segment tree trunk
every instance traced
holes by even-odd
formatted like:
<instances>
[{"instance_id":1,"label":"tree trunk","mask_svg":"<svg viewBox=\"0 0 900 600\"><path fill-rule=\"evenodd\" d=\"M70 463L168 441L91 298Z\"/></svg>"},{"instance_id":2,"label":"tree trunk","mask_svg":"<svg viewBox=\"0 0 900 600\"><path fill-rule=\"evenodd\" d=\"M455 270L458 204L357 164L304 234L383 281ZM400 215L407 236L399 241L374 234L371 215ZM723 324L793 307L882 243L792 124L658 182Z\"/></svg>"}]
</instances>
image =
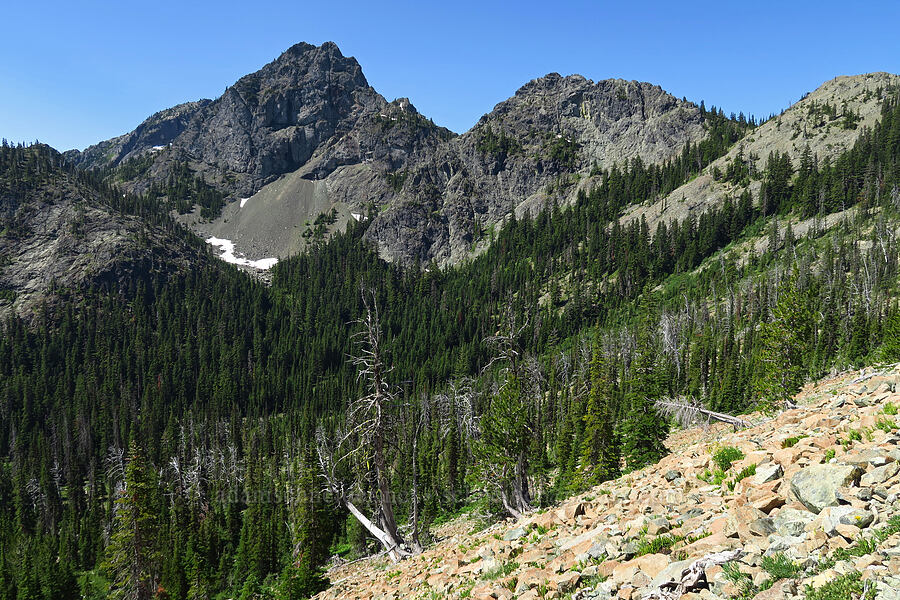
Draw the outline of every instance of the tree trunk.
<instances>
[{"instance_id":1,"label":"tree trunk","mask_svg":"<svg viewBox=\"0 0 900 600\"><path fill-rule=\"evenodd\" d=\"M387 476L387 468L385 460L383 444L384 444L383 436L380 432L375 436L374 443L374 462L379 493L379 509L381 524L386 534L399 546L403 541L399 534L392 506L391 495L390 482Z\"/></svg>"},{"instance_id":2,"label":"tree trunk","mask_svg":"<svg viewBox=\"0 0 900 600\"><path fill-rule=\"evenodd\" d=\"M511 489L508 495L505 490L501 492L501 501L505 509L515 518L521 518L523 514L533 509L529 489L527 474L525 468L526 462L526 458L524 454L519 455L510 484Z\"/></svg>"},{"instance_id":3,"label":"tree trunk","mask_svg":"<svg viewBox=\"0 0 900 600\"><path fill-rule=\"evenodd\" d=\"M399 540L377 526L362 513L352 502L345 498L341 502L351 513L365 528L369 533L376 537L388 553L392 560L398 561L411 554L401 547Z\"/></svg>"},{"instance_id":4,"label":"tree trunk","mask_svg":"<svg viewBox=\"0 0 900 600\"><path fill-rule=\"evenodd\" d=\"M412 447L412 488L411 509L412 513L411 518L412 522L411 545L412 552L417 554L422 552L423 548L419 539L419 504L418 487L417 464L417 448L420 431L421 420L419 420L415 429Z\"/></svg>"}]
</instances>

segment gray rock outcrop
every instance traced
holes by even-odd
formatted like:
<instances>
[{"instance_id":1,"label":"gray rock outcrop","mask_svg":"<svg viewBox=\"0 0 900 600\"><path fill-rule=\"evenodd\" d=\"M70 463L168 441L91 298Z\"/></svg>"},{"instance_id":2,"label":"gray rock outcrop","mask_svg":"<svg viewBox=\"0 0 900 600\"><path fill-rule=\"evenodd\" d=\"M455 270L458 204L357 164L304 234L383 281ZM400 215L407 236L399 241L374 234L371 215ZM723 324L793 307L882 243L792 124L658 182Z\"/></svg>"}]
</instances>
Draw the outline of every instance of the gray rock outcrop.
<instances>
[{"instance_id":1,"label":"gray rock outcrop","mask_svg":"<svg viewBox=\"0 0 900 600\"><path fill-rule=\"evenodd\" d=\"M810 510L818 514L827 506L836 506L838 502L837 493L838 489L859 481L863 471L860 467L851 465L817 464L803 469L791 479L791 490L797 499Z\"/></svg>"}]
</instances>

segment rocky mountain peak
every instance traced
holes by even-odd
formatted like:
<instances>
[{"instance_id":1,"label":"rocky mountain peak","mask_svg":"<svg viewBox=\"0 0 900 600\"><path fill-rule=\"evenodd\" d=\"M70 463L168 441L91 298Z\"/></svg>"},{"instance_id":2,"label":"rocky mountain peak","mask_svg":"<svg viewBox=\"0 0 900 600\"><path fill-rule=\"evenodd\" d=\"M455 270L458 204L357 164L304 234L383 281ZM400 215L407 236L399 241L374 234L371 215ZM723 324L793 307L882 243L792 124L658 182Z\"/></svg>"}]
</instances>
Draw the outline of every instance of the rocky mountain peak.
<instances>
[{"instance_id":1,"label":"rocky mountain peak","mask_svg":"<svg viewBox=\"0 0 900 600\"><path fill-rule=\"evenodd\" d=\"M619 80L593 81L580 75L549 74L526 83L510 98L500 103L467 133L457 136L421 115L405 96L389 103L370 87L357 60L343 55L337 45L328 41L319 46L303 43L294 45L258 71L241 78L218 99L193 108L162 136L151 136L147 127L83 152L89 166L117 166L125 158L152 156L152 163L130 180L136 190L146 189L152 181L166 181L170 173L187 162L192 174L205 180L234 201L252 196L285 175L316 184L321 198L308 206L331 206L352 214L364 214L373 203L382 210L367 234L384 258L404 262L454 262L468 256L487 228L506 219L511 209L535 211L552 199L563 203L575 196L577 186L560 184L586 176L594 165L605 167L639 156L645 163L661 162L681 150L685 143L706 136L698 106L677 99L650 83ZM284 258L283 248L297 248L295 243L267 245L280 222L243 234L258 241L259 251ZM282 191L273 196L296 203Z\"/></svg>"},{"instance_id":2,"label":"rocky mountain peak","mask_svg":"<svg viewBox=\"0 0 900 600\"><path fill-rule=\"evenodd\" d=\"M352 57L345 57L334 42L326 42L319 46L303 43L294 45L254 75L278 79L292 77L299 82L310 82L323 78L327 79L338 74L343 74L342 80L352 81L357 87L368 87L368 83L358 62Z\"/></svg>"}]
</instances>

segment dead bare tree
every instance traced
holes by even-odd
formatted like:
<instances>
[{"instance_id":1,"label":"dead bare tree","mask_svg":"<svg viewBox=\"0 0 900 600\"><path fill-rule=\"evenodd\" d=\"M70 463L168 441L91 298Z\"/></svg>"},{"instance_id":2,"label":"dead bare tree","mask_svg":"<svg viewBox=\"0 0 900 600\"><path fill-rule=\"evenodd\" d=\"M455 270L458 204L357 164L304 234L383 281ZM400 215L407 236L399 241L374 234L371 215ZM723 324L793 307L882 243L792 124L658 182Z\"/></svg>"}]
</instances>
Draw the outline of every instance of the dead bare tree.
<instances>
[{"instance_id":1,"label":"dead bare tree","mask_svg":"<svg viewBox=\"0 0 900 600\"><path fill-rule=\"evenodd\" d=\"M359 347L358 354L350 359L358 370L358 377L365 381L366 393L351 403L346 412L346 431L338 433L336 443L330 443L321 427L317 433L317 448L320 467L328 489L338 500L382 545L395 562L412 554L399 532L394 513L386 453L390 426L389 410L396 404L396 393L386 379L391 368L385 364L381 328L377 304L373 294L364 291L362 295L366 315L357 322L363 327L354 337ZM350 487L339 475L341 469L356 455L365 455L359 463L367 465L368 475L374 479L376 492L376 515L370 519L352 502L349 495Z\"/></svg>"},{"instance_id":2,"label":"dead bare tree","mask_svg":"<svg viewBox=\"0 0 900 600\"><path fill-rule=\"evenodd\" d=\"M532 510L529 474L528 446L535 436L535 406L531 402L541 395L540 385L542 377L528 358L523 359L518 341L527 324L517 326L512 301L507 304L507 312L503 325L496 334L485 339L485 343L494 349L494 358L484 370L498 362L503 365L501 370L503 382L491 395L491 400L479 423L478 446L482 455L479 463L483 473L485 483L495 488L506 512L518 519L526 512Z\"/></svg>"},{"instance_id":3,"label":"dead bare tree","mask_svg":"<svg viewBox=\"0 0 900 600\"><path fill-rule=\"evenodd\" d=\"M657 399L655 403L657 411L664 416L671 417L683 427L687 427L703 421L707 422L714 420L730 424L736 429L750 427L751 423L738 417L709 410L703 407L699 402L691 398L683 397L678 399L664 398Z\"/></svg>"}]
</instances>

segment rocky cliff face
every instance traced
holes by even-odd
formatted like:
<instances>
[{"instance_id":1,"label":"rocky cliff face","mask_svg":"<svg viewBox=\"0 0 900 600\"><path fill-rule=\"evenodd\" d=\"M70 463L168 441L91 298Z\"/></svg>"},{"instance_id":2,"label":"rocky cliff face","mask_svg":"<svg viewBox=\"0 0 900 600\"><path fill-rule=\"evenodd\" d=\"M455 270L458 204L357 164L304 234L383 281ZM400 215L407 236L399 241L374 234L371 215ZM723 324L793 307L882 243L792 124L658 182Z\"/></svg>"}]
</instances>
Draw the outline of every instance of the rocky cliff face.
<instances>
[{"instance_id":1,"label":"rocky cliff face","mask_svg":"<svg viewBox=\"0 0 900 600\"><path fill-rule=\"evenodd\" d=\"M395 134L403 128L378 127L393 108L417 114L408 102L398 102L391 105L369 86L356 59L343 56L335 43L326 43L319 47L301 43L294 46L259 71L241 78L218 99L188 103L153 115L131 133L68 156L75 164L88 169L121 167L131 159L151 159L140 175L131 182L136 189L167 174L166 166L175 161L186 161L194 171L233 197L249 196L277 176L305 167L310 179L323 177L345 162L360 162L365 159L385 158L396 163L417 140ZM430 130L444 138L450 132L431 126Z\"/></svg>"},{"instance_id":2,"label":"rocky cliff face","mask_svg":"<svg viewBox=\"0 0 900 600\"><path fill-rule=\"evenodd\" d=\"M135 159L146 153L154 153L163 150L181 134L199 111L210 103L209 99L186 103L158 112L147 119L132 132L100 143L88 148L83 152L69 151L65 153L66 158L75 165L84 168L115 167L131 159Z\"/></svg>"},{"instance_id":3,"label":"rocky cliff face","mask_svg":"<svg viewBox=\"0 0 900 600\"><path fill-rule=\"evenodd\" d=\"M403 261L413 257L452 263L467 256L472 248L485 241L486 230L506 218L514 209L535 211L549 201L567 202L575 195L578 180L588 175L593 165L606 166L637 158L646 162L660 162L679 152L686 142L699 140L705 135L699 107L676 99L657 86L633 81L607 80L596 83L577 75L563 77L554 73L528 83L511 98L499 104L467 133L447 141L432 155L417 158L406 167L404 184L394 204L372 224L369 234L386 259Z\"/></svg>"},{"instance_id":4,"label":"rocky cliff face","mask_svg":"<svg viewBox=\"0 0 900 600\"><path fill-rule=\"evenodd\" d=\"M592 165L604 166L639 157L646 162L662 161L680 150L686 141L697 141L705 135L698 107L677 99L651 84L618 80L593 82L582 77L551 74L528 83L461 136L434 125L403 98L389 103L368 84L356 59L343 56L333 42L319 47L299 43L257 72L240 79L218 99L185 104L152 116L133 132L68 156L83 168L117 168L132 190L143 191L154 181L164 181L175 164L184 163L234 201L249 197L287 173L321 183L330 204L360 214L379 209L368 235L385 259L403 262L424 261L454 262L489 242L488 229L515 210L536 209L551 199L564 202L574 196L578 180L587 176ZM292 241L266 246L267 231L240 231L243 237L261 240L255 250L281 255L300 246ZM300 210L276 210L278 214L309 212ZM256 218L257 227L269 227Z\"/></svg>"},{"instance_id":5,"label":"rocky cliff face","mask_svg":"<svg viewBox=\"0 0 900 600\"><path fill-rule=\"evenodd\" d=\"M128 287L137 278L146 278L156 272L177 272L206 259L204 251L184 239L149 224L144 219L124 214L110 207L102 193L63 170L50 170L26 186L11 186L0 175L0 320L13 314L33 318L44 304L52 306L56 299L73 291L88 287L115 290Z\"/></svg>"}]
</instances>

